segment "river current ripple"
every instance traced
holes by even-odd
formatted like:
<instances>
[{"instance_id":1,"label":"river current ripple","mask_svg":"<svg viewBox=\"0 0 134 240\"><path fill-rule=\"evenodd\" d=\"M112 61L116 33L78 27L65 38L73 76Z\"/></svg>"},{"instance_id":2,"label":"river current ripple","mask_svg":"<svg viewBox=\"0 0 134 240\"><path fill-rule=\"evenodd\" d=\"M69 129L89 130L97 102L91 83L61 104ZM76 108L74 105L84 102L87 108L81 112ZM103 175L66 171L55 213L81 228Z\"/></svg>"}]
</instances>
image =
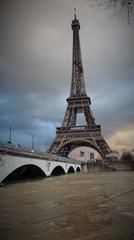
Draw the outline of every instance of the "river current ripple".
<instances>
[{"instance_id":1,"label":"river current ripple","mask_svg":"<svg viewBox=\"0 0 134 240\"><path fill-rule=\"evenodd\" d=\"M18 240L22 240L26 239L31 240L108 240L134 240L134 172L88 172L86 173L78 173L65 175L56 177L52 177L41 180L12 184L0 189L0 240L6 240L10 239Z\"/></svg>"}]
</instances>

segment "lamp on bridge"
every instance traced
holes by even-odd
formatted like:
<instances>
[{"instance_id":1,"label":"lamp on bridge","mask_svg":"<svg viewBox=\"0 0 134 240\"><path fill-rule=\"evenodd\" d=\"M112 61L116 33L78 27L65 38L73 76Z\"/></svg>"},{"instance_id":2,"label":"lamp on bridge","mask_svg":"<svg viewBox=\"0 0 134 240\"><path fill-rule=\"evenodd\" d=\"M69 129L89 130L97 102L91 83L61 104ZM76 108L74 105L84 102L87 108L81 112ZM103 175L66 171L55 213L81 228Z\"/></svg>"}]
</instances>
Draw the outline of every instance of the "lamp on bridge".
<instances>
[{"instance_id":1,"label":"lamp on bridge","mask_svg":"<svg viewBox=\"0 0 134 240\"><path fill-rule=\"evenodd\" d=\"M31 152L34 152L34 136L32 134L32 148Z\"/></svg>"},{"instance_id":2,"label":"lamp on bridge","mask_svg":"<svg viewBox=\"0 0 134 240\"><path fill-rule=\"evenodd\" d=\"M7 143L12 144L11 138L12 136L12 126L10 124L9 129L9 139Z\"/></svg>"}]
</instances>

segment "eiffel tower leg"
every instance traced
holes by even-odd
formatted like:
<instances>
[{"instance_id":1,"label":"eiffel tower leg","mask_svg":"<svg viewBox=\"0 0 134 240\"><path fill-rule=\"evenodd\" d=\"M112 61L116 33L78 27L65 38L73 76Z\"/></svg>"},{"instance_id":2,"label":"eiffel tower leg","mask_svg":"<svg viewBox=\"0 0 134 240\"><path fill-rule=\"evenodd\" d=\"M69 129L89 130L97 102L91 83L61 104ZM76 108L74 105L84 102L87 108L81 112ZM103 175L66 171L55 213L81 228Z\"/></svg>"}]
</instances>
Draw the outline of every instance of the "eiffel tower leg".
<instances>
[{"instance_id":1,"label":"eiffel tower leg","mask_svg":"<svg viewBox=\"0 0 134 240\"><path fill-rule=\"evenodd\" d=\"M53 154L57 154L57 150L58 146L60 143L57 138L56 136L55 138L51 145L47 151L49 153Z\"/></svg>"},{"instance_id":2,"label":"eiffel tower leg","mask_svg":"<svg viewBox=\"0 0 134 240\"><path fill-rule=\"evenodd\" d=\"M101 137L100 136L98 140L96 140L96 142L102 154L105 156L110 153L111 153L111 150L106 142L102 136Z\"/></svg>"}]
</instances>

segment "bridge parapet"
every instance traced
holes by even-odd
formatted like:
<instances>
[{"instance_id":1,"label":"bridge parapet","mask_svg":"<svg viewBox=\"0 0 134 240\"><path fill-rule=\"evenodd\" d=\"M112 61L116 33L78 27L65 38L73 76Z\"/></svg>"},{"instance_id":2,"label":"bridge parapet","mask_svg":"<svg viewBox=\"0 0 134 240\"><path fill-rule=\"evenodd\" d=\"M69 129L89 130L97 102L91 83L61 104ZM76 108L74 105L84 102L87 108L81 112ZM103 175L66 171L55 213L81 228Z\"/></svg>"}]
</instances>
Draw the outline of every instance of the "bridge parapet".
<instances>
[{"instance_id":1,"label":"bridge parapet","mask_svg":"<svg viewBox=\"0 0 134 240\"><path fill-rule=\"evenodd\" d=\"M52 154L48 153L36 152L31 152L26 149L22 149L16 146L17 145L9 144L4 144L6 145L0 143L0 153L2 154L6 154L14 156L18 156L31 158L43 160L56 161L71 163L77 164L81 164L81 161L75 160L76 159L71 159L67 158Z\"/></svg>"}]
</instances>

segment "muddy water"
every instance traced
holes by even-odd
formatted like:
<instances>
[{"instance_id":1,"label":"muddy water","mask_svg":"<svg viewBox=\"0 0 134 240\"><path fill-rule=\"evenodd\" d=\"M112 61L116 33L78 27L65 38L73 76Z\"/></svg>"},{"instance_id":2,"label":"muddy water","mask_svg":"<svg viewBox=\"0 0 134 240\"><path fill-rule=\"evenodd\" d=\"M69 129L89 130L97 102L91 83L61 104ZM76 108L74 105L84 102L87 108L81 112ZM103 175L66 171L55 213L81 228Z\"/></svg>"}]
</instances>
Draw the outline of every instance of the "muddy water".
<instances>
[{"instance_id":1,"label":"muddy water","mask_svg":"<svg viewBox=\"0 0 134 240\"><path fill-rule=\"evenodd\" d=\"M49 178L42 180L13 184L4 188L0 188L0 240L6 240L10 239L19 240L29 239L44 240L109 240L134 240L134 172L101 172L99 173L91 172L89 173L80 173Z\"/></svg>"}]
</instances>

